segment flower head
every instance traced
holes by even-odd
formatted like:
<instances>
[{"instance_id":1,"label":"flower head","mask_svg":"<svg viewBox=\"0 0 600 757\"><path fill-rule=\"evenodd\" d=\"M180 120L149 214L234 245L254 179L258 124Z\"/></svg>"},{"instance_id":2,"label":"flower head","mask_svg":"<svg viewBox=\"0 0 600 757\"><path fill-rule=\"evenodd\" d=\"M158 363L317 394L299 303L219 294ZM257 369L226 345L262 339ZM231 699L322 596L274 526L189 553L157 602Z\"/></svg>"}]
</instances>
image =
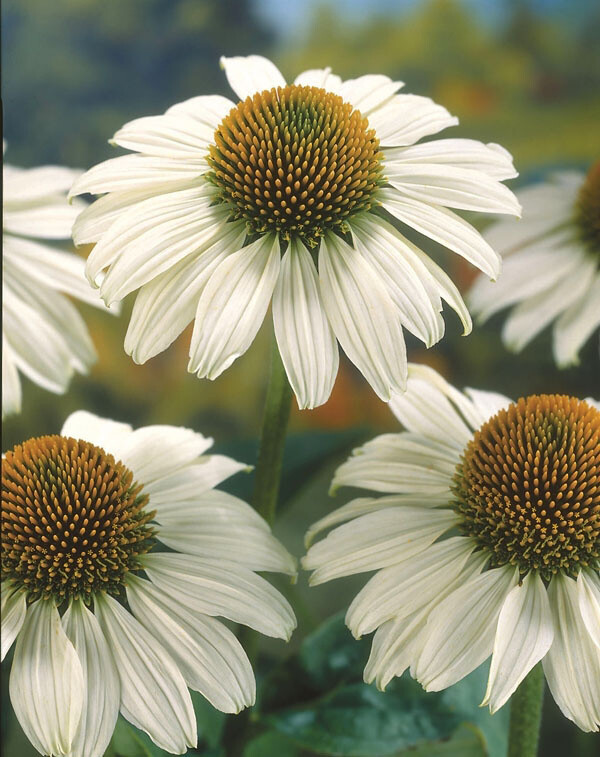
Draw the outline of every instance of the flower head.
<instances>
[{"instance_id":1,"label":"flower head","mask_svg":"<svg viewBox=\"0 0 600 757\"><path fill-rule=\"evenodd\" d=\"M72 224L85 205L79 201L70 206L67 202L66 193L81 172L54 166L26 169L5 165L3 169L3 315L2 344L3 416L21 411L21 387L19 371L50 392L63 393L66 389L75 370L85 374L95 359L95 351L83 320L65 294L104 310L104 304L84 275L84 261L76 255L33 240L57 240L70 238Z\"/></svg>"},{"instance_id":2,"label":"flower head","mask_svg":"<svg viewBox=\"0 0 600 757\"><path fill-rule=\"evenodd\" d=\"M338 370L338 342L383 400L406 387L405 327L429 346L443 337L442 300L458 312L467 334L472 323L458 290L438 265L393 226L397 221L452 250L494 278L499 273L499 257L474 229L448 207L495 213L519 213L519 205L501 180L516 176L510 155L498 146L458 138L415 144L458 121L429 98L397 93L403 84L377 74L343 82L328 69L306 71L288 85L275 65L261 56L222 58L222 66L238 101L204 95L173 106L164 115L134 120L115 133L114 143L135 152L92 167L76 184L72 192L105 194L80 216L73 230L76 243L97 243L88 260L87 273L93 283L106 270L99 292L108 304L139 288L124 347L140 363L165 349L194 320L188 369L201 377L216 378L251 345L272 300L275 335L287 374L301 407L315 407L328 399Z\"/></svg>"},{"instance_id":3,"label":"flower head","mask_svg":"<svg viewBox=\"0 0 600 757\"><path fill-rule=\"evenodd\" d=\"M233 713L254 703L255 685L251 665L236 637L214 616L245 624L267 635L288 639L296 623L288 602L256 571L296 572L293 559L272 535L263 519L246 503L213 487L245 466L224 456L204 454L212 441L186 428L151 426L132 431L131 427L79 411L68 418L60 434L31 439L6 453L2 468L2 657L17 640L10 680L11 701L24 732L40 754L102 757L111 738L118 712L147 733L162 748L177 754L196 744L196 722L187 686L202 693L217 709Z\"/></svg>"},{"instance_id":4,"label":"flower head","mask_svg":"<svg viewBox=\"0 0 600 757\"><path fill-rule=\"evenodd\" d=\"M364 678L382 688L408 668L427 690L437 691L454 684L492 656L485 702L493 713L506 702L532 667L541 660L549 687L562 712L585 730L598 730L600 718L600 402L555 395L532 396L513 402L501 395L469 388L462 394L431 369L410 364L407 393L395 397L390 406L407 430L378 437L361 448L335 472L333 488L343 485L371 489L385 496L355 499L317 522L307 534L307 546L325 529L333 528L327 537L310 547L303 561L313 584L364 571L377 571L352 602L345 619L356 638L376 630Z\"/></svg>"},{"instance_id":5,"label":"flower head","mask_svg":"<svg viewBox=\"0 0 600 757\"><path fill-rule=\"evenodd\" d=\"M543 183L529 187L516 194L523 207L523 218L518 224L505 220L493 224L485 234L486 238L504 257L502 277L493 285L481 277L477 279L470 293L470 306L482 322L506 307L513 306L503 328L503 340L510 349L520 351L544 329L553 323L553 352L556 363L561 367L577 364L580 349L600 326L600 161L591 167L587 176L573 172L558 173Z\"/></svg>"}]
</instances>

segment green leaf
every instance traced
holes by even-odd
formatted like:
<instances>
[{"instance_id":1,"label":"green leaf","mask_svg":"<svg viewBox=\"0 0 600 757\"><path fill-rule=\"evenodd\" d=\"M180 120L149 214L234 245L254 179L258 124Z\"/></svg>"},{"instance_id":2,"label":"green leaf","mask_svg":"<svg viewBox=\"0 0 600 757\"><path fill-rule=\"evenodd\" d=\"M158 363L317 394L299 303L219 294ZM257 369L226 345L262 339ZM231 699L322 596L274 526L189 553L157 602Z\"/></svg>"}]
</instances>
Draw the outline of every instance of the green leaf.
<instances>
[{"instance_id":1,"label":"green leaf","mask_svg":"<svg viewBox=\"0 0 600 757\"><path fill-rule=\"evenodd\" d=\"M156 746L145 733L136 728L119 715L109 747L109 753L115 755L115 757L164 757L169 754Z\"/></svg>"},{"instance_id":2,"label":"green leaf","mask_svg":"<svg viewBox=\"0 0 600 757\"><path fill-rule=\"evenodd\" d=\"M243 753L243 757L299 757L299 752L297 747L286 737L276 732L270 731L262 734L251 741L246 746Z\"/></svg>"},{"instance_id":3,"label":"green leaf","mask_svg":"<svg viewBox=\"0 0 600 757\"><path fill-rule=\"evenodd\" d=\"M362 682L362 673L369 653L370 639L354 640L344 625L342 614L330 619L305 639L299 652L266 677L260 688L258 705L264 723L292 739L301 746L323 754L353 757L373 757L399 754L408 749L420 749L422 754L440 754L489 755L493 757L506 757L508 707L491 717L487 710L478 707L484 691L487 672L484 666L454 686L440 693L427 693L407 675L393 681L384 693ZM460 724L471 724L470 730L459 729Z\"/></svg>"},{"instance_id":4,"label":"green leaf","mask_svg":"<svg viewBox=\"0 0 600 757\"><path fill-rule=\"evenodd\" d=\"M225 715L221 712L213 707L200 693L190 690L191 697L196 717L199 738L211 749L216 749L220 743L225 723Z\"/></svg>"}]
</instances>

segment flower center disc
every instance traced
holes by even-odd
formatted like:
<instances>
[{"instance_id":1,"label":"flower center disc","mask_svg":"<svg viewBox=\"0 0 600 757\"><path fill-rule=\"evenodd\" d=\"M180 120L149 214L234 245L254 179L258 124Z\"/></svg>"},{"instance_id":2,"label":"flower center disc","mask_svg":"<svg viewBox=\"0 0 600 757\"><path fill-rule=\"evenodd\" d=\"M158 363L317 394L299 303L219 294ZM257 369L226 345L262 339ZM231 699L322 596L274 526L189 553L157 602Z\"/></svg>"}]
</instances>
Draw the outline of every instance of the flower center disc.
<instances>
[{"instance_id":1,"label":"flower center disc","mask_svg":"<svg viewBox=\"0 0 600 757\"><path fill-rule=\"evenodd\" d=\"M219 197L231 206L234 218L244 218L251 232L260 233L276 231L285 239L297 234L313 247L326 229L343 228L348 216L371 207L375 190L382 177L381 155L375 131L369 129L367 119L339 96L317 87L291 85L267 90L246 99L231 110L215 132L215 143L210 149L211 178L219 190Z\"/></svg>"},{"instance_id":2,"label":"flower center disc","mask_svg":"<svg viewBox=\"0 0 600 757\"><path fill-rule=\"evenodd\" d=\"M600 258L600 160L590 168L586 179L579 192L576 205L576 217L582 239L588 248Z\"/></svg>"},{"instance_id":3,"label":"flower center disc","mask_svg":"<svg viewBox=\"0 0 600 757\"><path fill-rule=\"evenodd\" d=\"M3 580L10 579L27 590L30 599L53 596L58 602L71 597L82 597L87 600L91 594L102 591L115 595L122 594L124 575L139 566L137 557L151 549L153 529L146 525L155 513L143 510L149 498L141 493L141 487L134 483L131 471L100 448L80 440L54 435L30 439L7 453L2 465L2 560Z\"/></svg>"},{"instance_id":4,"label":"flower center disc","mask_svg":"<svg viewBox=\"0 0 600 757\"><path fill-rule=\"evenodd\" d=\"M558 395L541 395L521 399L493 417L480 428L466 447L454 477L455 510L462 516L462 529L465 534L474 537L482 547L492 553L492 565L499 566L509 563L518 566L521 574L537 569L546 580L559 571L574 575L584 566L596 566L600 555L600 412L582 400Z\"/></svg>"}]
</instances>

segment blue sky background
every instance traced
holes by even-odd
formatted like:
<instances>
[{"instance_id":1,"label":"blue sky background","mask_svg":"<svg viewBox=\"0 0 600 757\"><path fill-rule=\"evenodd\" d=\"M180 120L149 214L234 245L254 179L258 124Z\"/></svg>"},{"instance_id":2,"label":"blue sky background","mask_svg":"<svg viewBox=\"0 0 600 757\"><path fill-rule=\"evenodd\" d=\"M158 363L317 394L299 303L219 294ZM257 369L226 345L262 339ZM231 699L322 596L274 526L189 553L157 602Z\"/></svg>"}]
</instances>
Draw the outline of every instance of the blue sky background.
<instances>
[{"instance_id":1,"label":"blue sky background","mask_svg":"<svg viewBox=\"0 0 600 757\"><path fill-rule=\"evenodd\" d=\"M309 23L313 9L317 6L324 4L324 0L255 0L255 5L260 16L284 38L304 33ZM424 0L325 0L325 3L344 13L349 20L357 23L374 14L401 16ZM579 24L594 8L595 0L529 0L529 4L536 12L562 18L567 23ZM511 0L463 0L464 4L472 8L475 13L491 25L502 24L511 5Z\"/></svg>"}]
</instances>

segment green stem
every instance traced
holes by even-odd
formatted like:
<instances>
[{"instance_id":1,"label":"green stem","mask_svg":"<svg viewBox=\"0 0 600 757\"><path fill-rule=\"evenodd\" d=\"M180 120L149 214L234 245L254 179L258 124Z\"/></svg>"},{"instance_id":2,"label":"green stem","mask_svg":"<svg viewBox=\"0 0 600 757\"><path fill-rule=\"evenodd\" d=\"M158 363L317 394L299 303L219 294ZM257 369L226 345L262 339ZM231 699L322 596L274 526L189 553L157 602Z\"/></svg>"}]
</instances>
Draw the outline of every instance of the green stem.
<instances>
[{"instance_id":1,"label":"green stem","mask_svg":"<svg viewBox=\"0 0 600 757\"><path fill-rule=\"evenodd\" d=\"M274 336L273 338L270 374L265 405L252 501L254 507L271 526L274 521L278 497L286 431L291 407L292 393Z\"/></svg>"},{"instance_id":2,"label":"green stem","mask_svg":"<svg viewBox=\"0 0 600 757\"><path fill-rule=\"evenodd\" d=\"M271 365L266 397L252 499L252 505L269 524L273 524L277 507L286 432L291 407L292 393L274 336L271 351ZM224 742L227 757L241 757L245 746L252 731L257 726L251 720L250 710L246 709L236 716L229 716L225 729ZM247 627L241 627L239 638L253 667L258 655L259 633Z\"/></svg>"},{"instance_id":3,"label":"green stem","mask_svg":"<svg viewBox=\"0 0 600 757\"><path fill-rule=\"evenodd\" d=\"M511 698L508 757L537 757L544 689L544 676L541 663L538 663L528 674Z\"/></svg>"}]
</instances>

